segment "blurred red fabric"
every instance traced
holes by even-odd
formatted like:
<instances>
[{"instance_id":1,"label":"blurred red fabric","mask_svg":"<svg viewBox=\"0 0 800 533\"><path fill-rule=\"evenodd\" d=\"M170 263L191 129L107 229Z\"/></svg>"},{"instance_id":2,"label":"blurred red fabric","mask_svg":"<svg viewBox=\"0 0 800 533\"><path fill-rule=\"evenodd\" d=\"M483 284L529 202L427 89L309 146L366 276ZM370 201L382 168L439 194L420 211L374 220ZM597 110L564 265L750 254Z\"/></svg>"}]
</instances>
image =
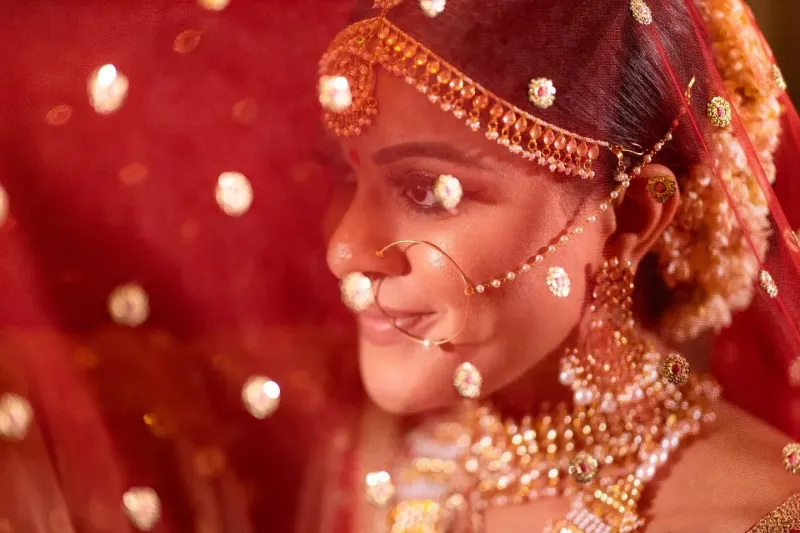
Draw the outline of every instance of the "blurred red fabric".
<instances>
[{"instance_id":1,"label":"blurred red fabric","mask_svg":"<svg viewBox=\"0 0 800 533\"><path fill-rule=\"evenodd\" d=\"M152 0L105 3L99 2L6 1L0 9L1 102L0 184L8 191L10 216L0 231L0 388L30 397L41 437L25 439L29 459L56 478L79 531L100 530L97 515L119 515L121 492L135 484L155 487L165 510L164 529L189 532L196 517L175 465L174 451L190 441L193 450L221 450L226 465L247 481L245 499L257 531L289 531L309 444L340 422L333 416L337 391L361 397L349 338L350 319L341 313L337 288L325 265L322 226L331 180L320 146L323 135L315 93L318 57L352 10L349 2L233 0L223 11L206 10L194 1ZM86 95L90 73L109 62L131 81L127 99L117 113L96 114ZM136 330L114 325L107 312L107 298L115 285L138 282L149 295L150 317ZM257 422L243 408L239 390L249 374L267 374L282 386L284 403L273 418ZM255 192L252 207L243 217L228 217L214 201L217 177L226 170L247 175ZM34 501L6 487L5 517ZM114 527L130 527L114 518Z\"/></svg>"}]
</instances>

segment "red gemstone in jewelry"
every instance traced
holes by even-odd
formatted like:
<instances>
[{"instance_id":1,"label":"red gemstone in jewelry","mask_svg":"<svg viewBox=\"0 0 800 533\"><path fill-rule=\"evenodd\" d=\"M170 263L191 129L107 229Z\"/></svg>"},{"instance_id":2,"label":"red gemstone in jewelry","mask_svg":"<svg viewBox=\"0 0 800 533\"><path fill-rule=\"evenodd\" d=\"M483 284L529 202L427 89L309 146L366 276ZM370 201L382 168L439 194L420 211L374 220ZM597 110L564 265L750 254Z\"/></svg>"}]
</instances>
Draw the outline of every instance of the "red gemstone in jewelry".
<instances>
[{"instance_id":1,"label":"red gemstone in jewelry","mask_svg":"<svg viewBox=\"0 0 800 533\"><path fill-rule=\"evenodd\" d=\"M731 107L727 100L718 96L713 98L712 98L708 105L707 114L709 119L718 127L725 128L731 123Z\"/></svg>"},{"instance_id":2,"label":"red gemstone in jewelry","mask_svg":"<svg viewBox=\"0 0 800 533\"><path fill-rule=\"evenodd\" d=\"M660 194L662 194L666 192L667 188L665 183L661 181L654 183L653 187L654 191Z\"/></svg>"},{"instance_id":3,"label":"red gemstone in jewelry","mask_svg":"<svg viewBox=\"0 0 800 533\"><path fill-rule=\"evenodd\" d=\"M597 474L599 466L598 460L586 452L581 451L570 461L569 472L578 483L587 483L593 480Z\"/></svg>"},{"instance_id":4,"label":"red gemstone in jewelry","mask_svg":"<svg viewBox=\"0 0 800 533\"><path fill-rule=\"evenodd\" d=\"M552 81L546 78L538 78L530 81L528 88L528 98L531 103L540 108L545 109L549 107L554 103L556 91Z\"/></svg>"},{"instance_id":5,"label":"red gemstone in jewelry","mask_svg":"<svg viewBox=\"0 0 800 533\"><path fill-rule=\"evenodd\" d=\"M791 443L785 446L783 450L783 456L784 466L788 472L795 475L800 474L800 443Z\"/></svg>"},{"instance_id":6,"label":"red gemstone in jewelry","mask_svg":"<svg viewBox=\"0 0 800 533\"><path fill-rule=\"evenodd\" d=\"M661 366L661 373L662 377L675 386L682 386L688 381L689 375L689 366L688 361L678 353L671 353L663 359Z\"/></svg>"}]
</instances>

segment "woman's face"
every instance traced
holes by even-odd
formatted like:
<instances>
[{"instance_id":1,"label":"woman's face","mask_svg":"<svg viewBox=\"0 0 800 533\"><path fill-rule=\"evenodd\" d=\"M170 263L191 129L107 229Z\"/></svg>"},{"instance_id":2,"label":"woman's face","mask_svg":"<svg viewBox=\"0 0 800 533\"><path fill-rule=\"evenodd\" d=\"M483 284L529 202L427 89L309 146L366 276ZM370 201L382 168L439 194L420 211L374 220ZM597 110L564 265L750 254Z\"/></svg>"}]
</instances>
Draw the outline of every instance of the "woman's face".
<instances>
[{"instance_id":1,"label":"woman's face","mask_svg":"<svg viewBox=\"0 0 800 533\"><path fill-rule=\"evenodd\" d=\"M461 326L469 297L471 308L465 330L448 346L427 348L401 335L375 306L358 315L361 374L366 388L373 400L386 411L408 413L447 406L458 399L452 383L454 370L463 360L473 363L483 376L483 395L488 395L513 382L555 350L560 349L578 323L587 300L587 274L597 270L610 224L604 217L536 267L500 288L467 297L459 275L446 258L426 246L394 247L380 259L375 252L396 240L412 239L432 242L450 255L474 285L517 270L527 260L549 244L568 226L597 206L598 199L589 201L591 184L576 178L553 174L470 131L461 121L438 109L401 80L381 72L377 86L379 114L358 138L342 140L341 148L351 170L333 207L337 224L328 244L328 262L337 279L355 271L379 278L379 303L405 328L423 338L441 339L451 336ZM439 208L430 189L439 174L454 175L465 192L455 213ZM571 292L567 298L558 298L548 290L545 279L550 266L562 266L571 278Z\"/></svg>"}]
</instances>

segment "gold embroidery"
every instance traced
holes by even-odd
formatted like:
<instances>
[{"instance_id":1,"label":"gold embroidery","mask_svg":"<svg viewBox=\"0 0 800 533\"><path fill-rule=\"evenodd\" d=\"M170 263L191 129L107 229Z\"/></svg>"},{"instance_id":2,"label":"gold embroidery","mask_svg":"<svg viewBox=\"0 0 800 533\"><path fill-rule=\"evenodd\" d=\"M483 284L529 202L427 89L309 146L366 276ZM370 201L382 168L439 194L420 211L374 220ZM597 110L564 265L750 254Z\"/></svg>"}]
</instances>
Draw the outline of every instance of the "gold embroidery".
<instances>
[{"instance_id":1,"label":"gold embroidery","mask_svg":"<svg viewBox=\"0 0 800 533\"><path fill-rule=\"evenodd\" d=\"M746 533L787 533L793 528L800 528L800 492L791 497L779 507L763 518L750 530Z\"/></svg>"}]
</instances>

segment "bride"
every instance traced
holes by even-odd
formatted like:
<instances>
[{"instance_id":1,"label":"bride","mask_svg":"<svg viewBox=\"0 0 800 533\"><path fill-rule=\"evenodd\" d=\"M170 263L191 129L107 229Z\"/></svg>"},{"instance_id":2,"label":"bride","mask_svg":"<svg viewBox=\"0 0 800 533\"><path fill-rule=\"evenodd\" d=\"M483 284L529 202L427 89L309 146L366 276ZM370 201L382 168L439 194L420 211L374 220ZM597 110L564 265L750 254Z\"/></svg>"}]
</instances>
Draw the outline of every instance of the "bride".
<instances>
[{"instance_id":1,"label":"bride","mask_svg":"<svg viewBox=\"0 0 800 533\"><path fill-rule=\"evenodd\" d=\"M333 209L337 224L329 237L328 264L341 283L343 301L358 315L360 375L371 402L343 447L325 447L326 485L308 495L304 522L344 531L438 532L453 531L647 532L787 531L800 528L796 450L779 431L720 398L720 387L707 371L708 333L729 326L736 311L767 313L796 333L794 267L775 259L787 245L769 214L779 211L769 184L775 182L782 113L793 113L778 66L741 0L568 2L379 0L336 37L320 62L320 95L326 127L337 137L348 169ZM719 338L714 351L739 354L758 325L751 320L752 329ZM366 495L342 501L331 496L345 491ZM797 354L788 332L778 344ZM762 336L764 354L774 350Z\"/></svg>"},{"instance_id":2,"label":"bride","mask_svg":"<svg viewBox=\"0 0 800 533\"><path fill-rule=\"evenodd\" d=\"M155 0L74 11L10 2L9 61L7 153L0 182L0 417L0 533L98 533L127 531L233 533L781 532L800 531L800 241L799 237L800 123L775 60L743 0L381 0L361 7L325 50L326 30L349 4L340 2L185 2ZM319 212L332 188L315 156L326 152L305 138L321 109L286 98L312 88L317 77L323 122L342 170L327 214ZM358 358L349 351L351 322L358 323ZM329 277L317 234L325 227ZM356 318L342 323L331 304ZM318 69L303 57L323 53Z\"/></svg>"}]
</instances>

